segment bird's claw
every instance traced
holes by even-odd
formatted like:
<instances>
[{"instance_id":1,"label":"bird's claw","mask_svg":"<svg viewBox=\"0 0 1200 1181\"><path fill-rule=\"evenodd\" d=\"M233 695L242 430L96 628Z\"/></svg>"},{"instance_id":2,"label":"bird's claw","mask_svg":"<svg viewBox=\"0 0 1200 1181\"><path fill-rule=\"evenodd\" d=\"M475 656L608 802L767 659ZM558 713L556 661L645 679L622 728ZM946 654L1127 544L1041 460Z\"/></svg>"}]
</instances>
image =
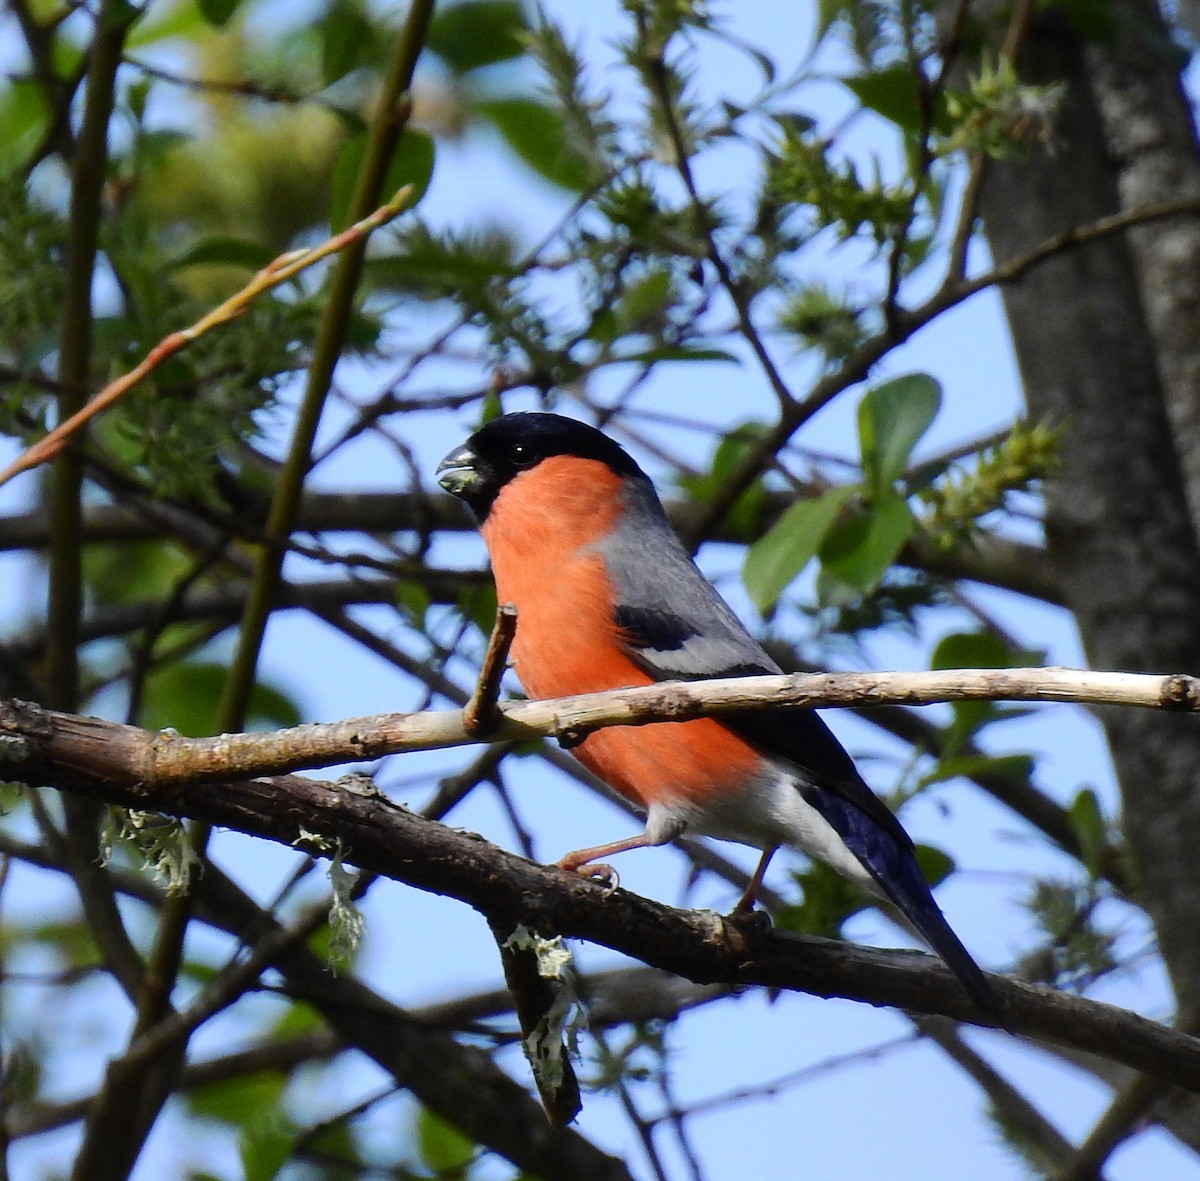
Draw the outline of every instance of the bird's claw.
<instances>
[{"instance_id":1,"label":"bird's claw","mask_svg":"<svg viewBox=\"0 0 1200 1181\"><path fill-rule=\"evenodd\" d=\"M744 905L744 900L740 900L727 917L729 921L739 927L750 930L763 930L770 929L773 925L769 914L764 910L755 908L753 902L748 905Z\"/></svg>"},{"instance_id":2,"label":"bird's claw","mask_svg":"<svg viewBox=\"0 0 1200 1181\"><path fill-rule=\"evenodd\" d=\"M579 875L605 887L605 894L612 894L619 886L619 875L612 865L601 863L591 863L576 867L575 872Z\"/></svg>"}]
</instances>

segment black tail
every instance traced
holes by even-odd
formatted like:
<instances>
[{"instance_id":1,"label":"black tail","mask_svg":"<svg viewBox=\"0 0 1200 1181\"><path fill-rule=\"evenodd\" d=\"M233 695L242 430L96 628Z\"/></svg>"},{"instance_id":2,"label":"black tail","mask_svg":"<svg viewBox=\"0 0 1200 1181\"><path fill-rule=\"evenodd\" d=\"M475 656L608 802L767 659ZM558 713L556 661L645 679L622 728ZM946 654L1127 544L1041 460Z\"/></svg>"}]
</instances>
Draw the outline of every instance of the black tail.
<instances>
[{"instance_id":1,"label":"black tail","mask_svg":"<svg viewBox=\"0 0 1200 1181\"><path fill-rule=\"evenodd\" d=\"M891 867L892 872L885 877L871 866L867 866L881 888L930 947L943 961L959 980L974 1003L979 1014L990 1024L1003 1028L1006 1024L997 998L986 977L948 923L937 904L914 857L906 850L897 850L900 854Z\"/></svg>"},{"instance_id":2,"label":"black tail","mask_svg":"<svg viewBox=\"0 0 1200 1181\"><path fill-rule=\"evenodd\" d=\"M871 793L865 783L857 782L862 799L873 805L870 813L843 794L817 790L806 797L823 814L858 860L863 864L884 894L958 978L986 1022L1005 1027L999 1003L984 974L946 921L916 860L911 840L892 814Z\"/></svg>"}]
</instances>

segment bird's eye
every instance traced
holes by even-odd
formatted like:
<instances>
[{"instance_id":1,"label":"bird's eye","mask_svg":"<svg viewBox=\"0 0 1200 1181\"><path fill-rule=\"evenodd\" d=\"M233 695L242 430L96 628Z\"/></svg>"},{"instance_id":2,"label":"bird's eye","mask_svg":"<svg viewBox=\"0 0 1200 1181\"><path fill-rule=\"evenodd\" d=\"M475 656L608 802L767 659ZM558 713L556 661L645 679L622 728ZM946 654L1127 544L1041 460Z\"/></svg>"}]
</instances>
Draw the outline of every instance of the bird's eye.
<instances>
[{"instance_id":1,"label":"bird's eye","mask_svg":"<svg viewBox=\"0 0 1200 1181\"><path fill-rule=\"evenodd\" d=\"M519 468L527 468L532 466L538 461L538 455L534 447L527 443L519 443L512 444L509 450L509 459L513 466Z\"/></svg>"}]
</instances>

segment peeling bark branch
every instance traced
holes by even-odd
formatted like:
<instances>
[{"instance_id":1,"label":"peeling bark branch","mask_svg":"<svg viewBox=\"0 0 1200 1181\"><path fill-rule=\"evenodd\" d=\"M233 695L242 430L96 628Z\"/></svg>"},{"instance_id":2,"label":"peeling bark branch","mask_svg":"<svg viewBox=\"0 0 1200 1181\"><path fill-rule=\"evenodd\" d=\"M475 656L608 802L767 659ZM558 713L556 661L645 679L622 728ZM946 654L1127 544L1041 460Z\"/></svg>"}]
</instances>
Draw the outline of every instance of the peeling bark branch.
<instances>
[{"instance_id":1,"label":"peeling bark branch","mask_svg":"<svg viewBox=\"0 0 1200 1181\"><path fill-rule=\"evenodd\" d=\"M364 869L425 890L458 899L500 925L524 923L535 929L586 939L697 982L755 985L851 999L974 1022L979 1016L947 968L929 954L874 950L817 938L740 927L711 912L677 911L620 889L615 892L554 867L542 867L495 848L482 839L421 818L378 795L363 795L334 784L293 776L192 786L185 792L148 790L145 784L87 775L55 763L36 736L30 736L23 760L23 778L124 806L149 807L290 844L302 828L348 850L347 859ZM1010 1030L1116 1060L1185 1090L1200 1092L1200 1040L1115 1007L994 976L989 977Z\"/></svg>"}]
</instances>

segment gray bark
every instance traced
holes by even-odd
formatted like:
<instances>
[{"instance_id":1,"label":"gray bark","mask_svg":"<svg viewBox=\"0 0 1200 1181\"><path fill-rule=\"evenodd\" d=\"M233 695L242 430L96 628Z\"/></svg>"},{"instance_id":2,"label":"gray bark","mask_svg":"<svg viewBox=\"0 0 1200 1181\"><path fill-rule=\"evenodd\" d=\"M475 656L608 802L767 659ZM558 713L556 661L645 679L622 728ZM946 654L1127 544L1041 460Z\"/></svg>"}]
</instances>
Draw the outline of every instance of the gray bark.
<instances>
[{"instance_id":1,"label":"gray bark","mask_svg":"<svg viewBox=\"0 0 1200 1181\"><path fill-rule=\"evenodd\" d=\"M1200 194L1200 159L1192 113L1178 74L1182 59L1171 44L1169 30L1149 0L1131 0L1114 42L1086 45L1084 58L1108 150L1113 162L1120 208L1129 212ZM1200 216L1190 215L1150 223L1129 232L1129 246L1147 323L1154 344L1164 397L1183 471L1193 523L1200 525Z\"/></svg>"},{"instance_id":2,"label":"gray bark","mask_svg":"<svg viewBox=\"0 0 1200 1181\"><path fill-rule=\"evenodd\" d=\"M1047 537L1068 604L1074 613L1090 660L1098 667L1131 670L1200 668L1200 557L1166 403L1152 318L1128 241L1123 236L1064 253L1003 292L1031 415L1065 424L1062 464L1047 491ZM1123 61L1127 39L1090 47L1060 19L1037 22L1020 61L1022 75L1032 81L1064 80L1068 89L1050 156L1039 154L993 167L985 188L983 211L987 236L998 261L1019 253L1055 233L1121 210L1123 165L1109 140L1102 107L1118 105L1111 93L1102 105L1097 92L1117 73L1147 66ZM1200 1000L1200 941L1195 938L1196 915L1200 913L1200 728L1190 719L1107 710L1102 716L1122 788L1125 826L1142 891L1180 1004ZM1122 65L1098 71L1092 59L1103 52Z\"/></svg>"}]
</instances>

